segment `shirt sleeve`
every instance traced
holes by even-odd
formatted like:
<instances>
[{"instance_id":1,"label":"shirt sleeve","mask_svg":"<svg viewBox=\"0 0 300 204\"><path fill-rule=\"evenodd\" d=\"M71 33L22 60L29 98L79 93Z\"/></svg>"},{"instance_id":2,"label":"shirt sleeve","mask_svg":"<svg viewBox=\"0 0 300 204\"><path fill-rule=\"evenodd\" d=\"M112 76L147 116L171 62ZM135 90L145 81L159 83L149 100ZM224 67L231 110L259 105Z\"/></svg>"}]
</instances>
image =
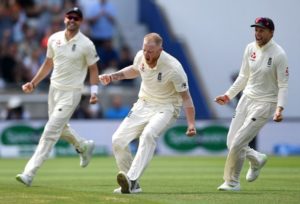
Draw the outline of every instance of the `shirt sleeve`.
<instances>
[{"instance_id":1,"label":"shirt sleeve","mask_svg":"<svg viewBox=\"0 0 300 204\"><path fill-rule=\"evenodd\" d=\"M47 48L46 57L49 58L53 58L54 57L54 53L52 45L53 43L52 44L53 40L53 38L54 37L50 36L47 43Z\"/></svg>"},{"instance_id":2,"label":"shirt sleeve","mask_svg":"<svg viewBox=\"0 0 300 204\"><path fill-rule=\"evenodd\" d=\"M138 67L139 69L139 64L142 59L143 55L142 50L140 50L136 55L133 62L133 67L136 71L140 71L139 70Z\"/></svg>"},{"instance_id":3,"label":"shirt sleeve","mask_svg":"<svg viewBox=\"0 0 300 204\"><path fill-rule=\"evenodd\" d=\"M176 91L179 92L183 92L189 89L188 82L188 80L186 74L183 69L181 65L179 65L179 66L174 73L172 79L172 81L174 85Z\"/></svg>"},{"instance_id":4,"label":"shirt sleeve","mask_svg":"<svg viewBox=\"0 0 300 204\"><path fill-rule=\"evenodd\" d=\"M96 51L94 44L91 42L90 41L88 48L86 48L86 61L88 66L95 64L100 58L99 57Z\"/></svg>"},{"instance_id":5,"label":"shirt sleeve","mask_svg":"<svg viewBox=\"0 0 300 204\"><path fill-rule=\"evenodd\" d=\"M248 62L248 59L249 55L248 46L245 50L241 67L239 74L237 78L230 88L229 88L225 94L231 99L233 98L241 91L246 87L248 80L250 73L249 75L250 70Z\"/></svg>"},{"instance_id":6,"label":"shirt sleeve","mask_svg":"<svg viewBox=\"0 0 300 204\"><path fill-rule=\"evenodd\" d=\"M286 101L287 103L288 85L289 74L288 61L285 53L282 53L278 58L278 64L276 68L277 74L277 81L279 90L278 93L278 97L277 106L285 107Z\"/></svg>"}]
</instances>

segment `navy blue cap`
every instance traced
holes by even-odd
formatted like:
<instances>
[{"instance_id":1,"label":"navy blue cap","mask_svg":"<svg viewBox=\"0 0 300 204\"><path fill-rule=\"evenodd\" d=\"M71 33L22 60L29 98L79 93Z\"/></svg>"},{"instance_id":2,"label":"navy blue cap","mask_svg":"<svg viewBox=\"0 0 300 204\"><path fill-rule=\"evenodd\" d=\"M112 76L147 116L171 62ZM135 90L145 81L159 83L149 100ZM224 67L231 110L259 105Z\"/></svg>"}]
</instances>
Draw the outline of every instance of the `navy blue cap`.
<instances>
[{"instance_id":1,"label":"navy blue cap","mask_svg":"<svg viewBox=\"0 0 300 204\"><path fill-rule=\"evenodd\" d=\"M273 22L270 18L264 17L259 17L255 19L255 24L251 25L251 27L258 27L270 29L271 31L275 30L275 27Z\"/></svg>"},{"instance_id":2,"label":"navy blue cap","mask_svg":"<svg viewBox=\"0 0 300 204\"><path fill-rule=\"evenodd\" d=\"M73 13L77 14L80 18L83 18L83 15L81 10L77 7L74 7L72 8L66 12L66 15Z\"/></svg>"}]
</instances>

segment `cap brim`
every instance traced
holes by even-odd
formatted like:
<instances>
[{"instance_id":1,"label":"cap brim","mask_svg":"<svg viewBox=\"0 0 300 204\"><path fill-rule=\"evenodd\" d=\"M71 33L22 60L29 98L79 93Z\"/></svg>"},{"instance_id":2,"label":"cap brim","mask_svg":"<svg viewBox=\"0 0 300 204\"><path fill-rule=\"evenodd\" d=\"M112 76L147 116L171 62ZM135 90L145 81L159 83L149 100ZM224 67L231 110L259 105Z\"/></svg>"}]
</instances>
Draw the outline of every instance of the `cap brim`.
<instances>
[{"instance_id":1,"label":"cap brim","mask_svg":"<svg viewBox=\"0 0 300 204\"><path fill-rule=\"evenodd\" d=\"M269 29L269 28L260 24L254 24L249 27L258 27L262 28Z\"/></svg>"}]
</instances>

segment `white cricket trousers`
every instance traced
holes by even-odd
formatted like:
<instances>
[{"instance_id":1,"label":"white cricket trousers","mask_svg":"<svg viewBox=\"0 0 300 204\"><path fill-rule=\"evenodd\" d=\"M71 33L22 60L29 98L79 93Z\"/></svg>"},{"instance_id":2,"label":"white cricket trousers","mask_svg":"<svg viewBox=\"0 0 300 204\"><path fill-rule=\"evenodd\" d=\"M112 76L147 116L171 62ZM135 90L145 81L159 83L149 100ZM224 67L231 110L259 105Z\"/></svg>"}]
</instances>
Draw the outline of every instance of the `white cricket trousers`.
<instances>
[{"instance_id":1,"label":"white cricket trousers","mask_svg":"<svg viewBox=\"0 0 300 204\"><path fill-rule=\"evenodd\" d=\"M112 138L113 151L116 161L118 167L120 171L126 172L130 180L138 180L151 160L153 156L156 146L156 141L159 136L172 124L176 121L176 111L173 105L169 104L164 105L160 104L147 102L141 99L139 99L134 105L129 114L122 122L117 130L114 134ZM129 143L136 138L139 138L139 145L134 160L129 147Z\"/></svg>"},{"instance_id":2,"label":"white cricket trousers","mask_svg":"<svg viewBox=\"0 0 300 204\"><path fill-rule=\"evenodd\" d=\"M245 158L247 158L252 166L258 165L257 157L261 154L248 146L249 142L256 136L261 128L267 123L269 118L274 114L276 107L276 103L269 102L265 102L257 101L248 97L245 95L243 95L240 100L237 106L236 111L231 123L227 137L227 146L229 150L226 161L225 165L224 174L224 179L228 184L235 185L239 183L239 179Z\"/></svg>"},{"instance_id":3,"label":"white cricket trousers","mask_svg":"<svg viewBox=\"0 0 300 204\"><path fill-rule=\"evenodd\" d=\"M81 150L80 145L84 139L79 136L68 124L68 122L80 101L81 97L81 90L59 90L52 86L50 86L48 98L48 112L49 118L46 124L38 145L33 155L25 167L23 173L29 176L34 177L37 171L48 157L53 147L61 137L66 140L75 146L75 148Z\"/></svg>"}]
</instances>

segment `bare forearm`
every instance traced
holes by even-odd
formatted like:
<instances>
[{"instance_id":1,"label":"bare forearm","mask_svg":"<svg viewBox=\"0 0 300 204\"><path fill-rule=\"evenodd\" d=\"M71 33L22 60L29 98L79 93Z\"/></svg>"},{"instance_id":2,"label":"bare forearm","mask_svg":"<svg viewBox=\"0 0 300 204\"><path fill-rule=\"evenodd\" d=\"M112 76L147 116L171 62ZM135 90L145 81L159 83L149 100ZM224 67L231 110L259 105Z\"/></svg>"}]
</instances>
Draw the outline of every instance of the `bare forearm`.
<instances>
[{"instance_id":1,"label":"bare forearm","mask_svg":"<svg viewBox=\"0 0 300 204\"><path fill-rule=\"evenodd\" d=\"M194 126L195 122L195 111L194 107L184 107L184 109L186 116L188 126Z\"/></svg>"},{"instance_id":2,"label":"bare forearm","mask_svg":"<svg viewBox=\"0 0 300 204\"><path fill-rule=\"evenodd\" d=\"M53 64L51 59L47 58L41 66L37 73L31 81L31 84L32 82L34 86L37 86L50 72L52 70Z\"/></svg>"},{"instance_id":3,"label":"bare forearm","mask_svg":"<svg viewBox=\"0 0 300 204\"><path fill-rule=\"evenodd\" d=\"M97 85L99 83L99 79L98 77L99 73L98 72L98 68L96 64L94 64L89 67L89 68L90 84L93 85Z\"/></svg>"},{"instance_id":4,"label":"bare forearm","mask_svg":"<svg viewBox=\"0 0 300 204\"><path fill-rule=\"evenodd\" d=\"M194 127L195 123L195 110L193 102L191 97L189 91L184 91L186 92L182 92L181 94L183 101L183 106L185 113L188 125L188 126L193 127Z\"/></svg>"},{"instance_id":5,"label":"bare forearm","mask_svg":"<svg viewBox=\"0 0 300 204\"><path fill-rule=\"evenodd\" d=\"M126 67L119 71L111 74L111 79L112 81L116 81L126 79L131 79L136 78L139 74L139 72L134 69L132 65L127 67Z\"/></svg>"}]
</instances>

